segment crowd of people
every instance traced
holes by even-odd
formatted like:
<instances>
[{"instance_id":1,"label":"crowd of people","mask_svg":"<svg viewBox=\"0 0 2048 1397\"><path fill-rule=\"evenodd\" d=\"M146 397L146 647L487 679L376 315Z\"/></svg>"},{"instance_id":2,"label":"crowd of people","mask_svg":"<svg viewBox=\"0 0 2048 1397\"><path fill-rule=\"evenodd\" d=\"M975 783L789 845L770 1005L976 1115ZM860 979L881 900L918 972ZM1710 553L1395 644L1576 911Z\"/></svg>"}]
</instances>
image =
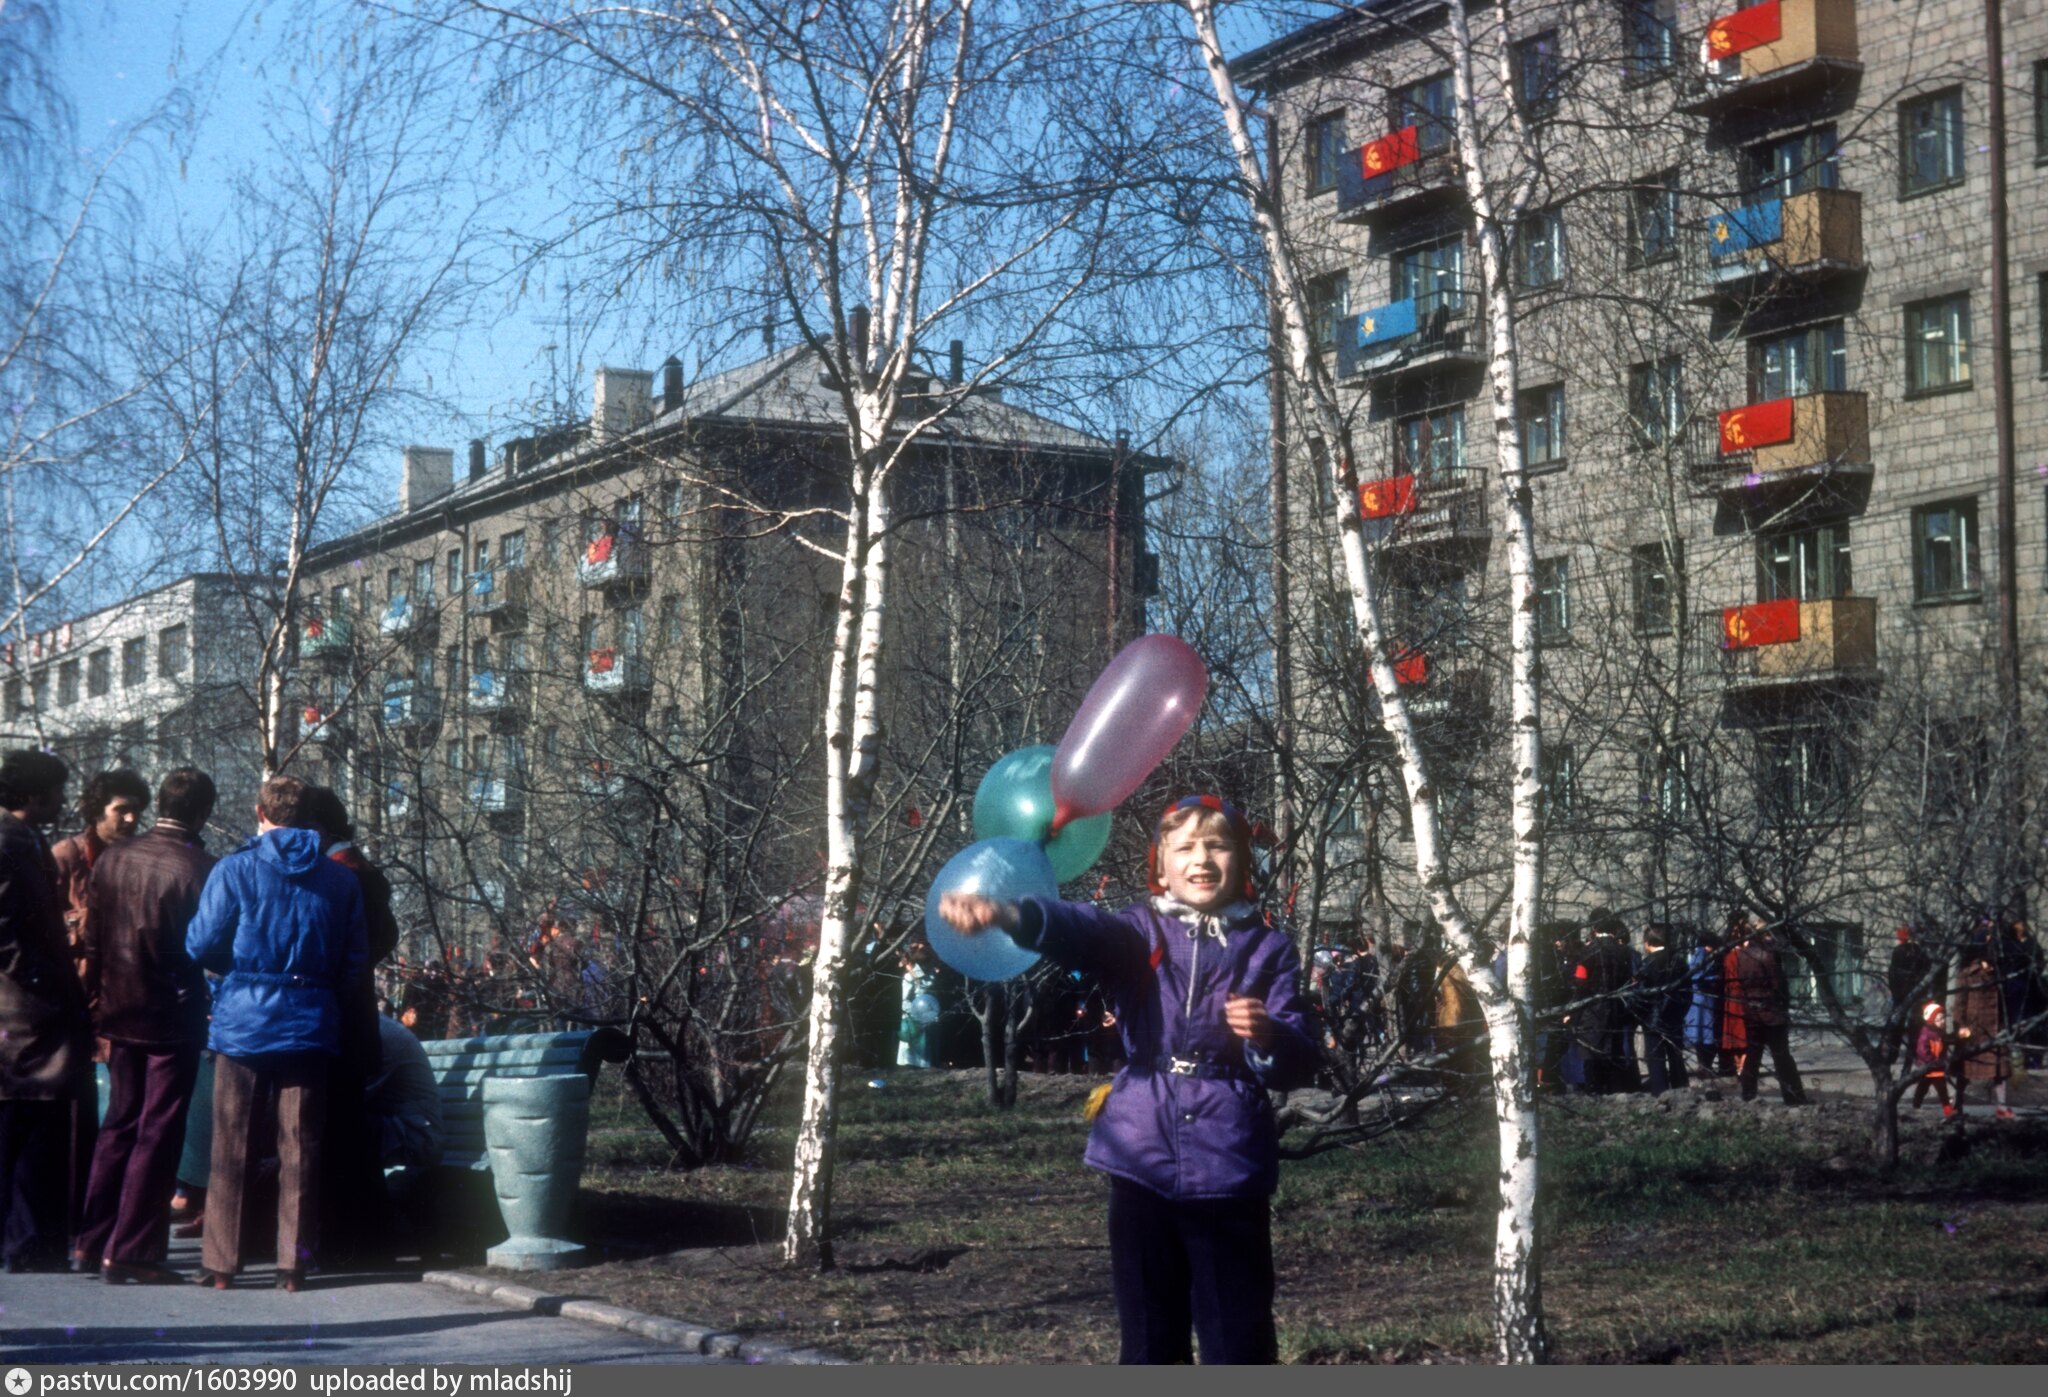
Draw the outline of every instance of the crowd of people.
<instances>
[{"instance_id":1,"label":"crowd of people","mask_svg":"<svg viewBox=\"0 0 2048 1397\"><path fill-rule=\"evenodd\" d=\"M217 800L212 778L192 766L165 772L154 793L136 771L104 771L86 780L77 808L84 827L51 847L46 834L63 819L69 768L51 753L17 749L0 758L0 1188L5 1188L4 1262L7 1272L96 1272L109 1284L165 1284L183 1279L166 1265L175 1192L185 1233L203 1238L200 1283L225 1290L251 1255L273 1252L278 1286L296 1292L316 1259L372 1262L390 1253L402 1192L438 1161L442 1129L436 1083L416 1037L380 1012L373 973L399 940L389 881L356 847L346 808L335 792L282 776L264 782L255 809L256 837L217 859L202 839ZM104 1102L94 1064L104 1066Z\"/></svg>"}]
</instances>

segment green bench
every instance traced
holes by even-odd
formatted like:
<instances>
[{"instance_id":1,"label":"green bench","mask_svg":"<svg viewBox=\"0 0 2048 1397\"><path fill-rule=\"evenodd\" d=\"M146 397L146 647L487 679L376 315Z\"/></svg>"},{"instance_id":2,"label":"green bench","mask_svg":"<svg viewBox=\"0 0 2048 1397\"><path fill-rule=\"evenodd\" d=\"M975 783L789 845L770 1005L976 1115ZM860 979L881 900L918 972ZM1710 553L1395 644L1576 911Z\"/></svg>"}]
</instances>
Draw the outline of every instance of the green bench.
<instances>
[{"instance_id":1,"label":"green bench","mask_svg":"<svg viewBox=\"0 0 2048 1397\"><path fill-rule=\"evenodd\" d=\"M423 1045L438 1084L444 1124L443 1168L488 1172L489 1163L484 1140L482 1092L484 1080L495 1077L535 1077L582 1074L594 1082L603 1062L623 1063L630 1054L630 1039L616 1029L602 1029L425 1041Z\"/></svg>"}]
</instances>

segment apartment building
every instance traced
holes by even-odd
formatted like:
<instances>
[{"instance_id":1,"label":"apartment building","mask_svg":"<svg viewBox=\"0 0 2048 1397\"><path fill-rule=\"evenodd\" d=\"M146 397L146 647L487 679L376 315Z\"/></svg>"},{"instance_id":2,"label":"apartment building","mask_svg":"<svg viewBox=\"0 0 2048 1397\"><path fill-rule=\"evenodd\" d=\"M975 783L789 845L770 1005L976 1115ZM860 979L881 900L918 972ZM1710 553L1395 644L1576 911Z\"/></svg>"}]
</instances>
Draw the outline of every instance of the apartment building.
<instances>
[{"instance_id":1,"label":"apartment building","mask_svg":"<svg viewBox=\"0 0 2048 1397\"><path fill-rule=\"evenodd\" d=\"M1475 77L1497 199L1525 181L1533 196L1509 243L1522 359L1520 419L1537 504L1553 911L1566 916L1596 903L1702 924L1743 898L1838 921L1845 946L1905 915L1915 859L1940 846L1893 817L1913 798L1966 800L2012 734L2000 721L2001 606L2011 607L2024 711L2037 711L2048 571L2048 10L2005 7L2003 183L1995 181L1984 7L1961 0L1773 0L1744 8L1669 0L1517 4L1502 35L1492 7L1468 7L1483 58ZM1441 3L1383 0L1282 38L1237 62L1236 76L1270 103L1287 226L1315 278L1316 328L1348 413L1364 511L1423 725L1444 763L1451 821L1472 815L1459 873L1481 907L1504 881L1504 566L1477 244L1454 135L1447 13ZM1369 761L1325 784L1332 854L1322 916L1385 925L1419 913L1386 774ZM1304 727L1337 754L1372 740L1315 716L1328 554L1326 447L1295 429L1290 540L1300 554ZM1735 769L1755 788L1748 825L1804 822L1816 830L1804 864L1759 872L1774 854L1704 829L1703 801L1727 827ZM1879 770L1931 733L1941 737L1917 798ZM2009 305L2010 365L1994 356L1995 286ZM2009 445L2002 446L1996 377L2010 367ZM1993 215L2001 210L2009 243L1994 262ZM2017 480L2012 509L2000 511L2001 469Z\"/></svg>"},{"instance_id":2,"label":"apartment building","mask_svg":"<svg viewBox=\"0 0 2048 1397\"><path fill-rule=\"evenodd\" d=\"M649 897L726 898L767 908L814 880L821 865L824 683L839 592L847 434L838 391L811 350L798 347L690 384L673 359L660 371L598 369L590 421L488 450L474 441L460 479L451 449L406 448L394 513L313 550L300 614L293 765L342 789L378 858L399 869L413 930L475 953L564 905L633 902L630 870L662 869ZM918 380L904 412L937 419L894 469L890 649L885 692L884 827L917 838L927 810L951 810L993 757L1068 711L1043 695L1083 692L1113 638L1137 633L1157 570L1143 542L1144 479L1166 465L961 384L957 347L951 373ZM697 915L671 907L666 925Z\"/></svg>"}]
</instances>

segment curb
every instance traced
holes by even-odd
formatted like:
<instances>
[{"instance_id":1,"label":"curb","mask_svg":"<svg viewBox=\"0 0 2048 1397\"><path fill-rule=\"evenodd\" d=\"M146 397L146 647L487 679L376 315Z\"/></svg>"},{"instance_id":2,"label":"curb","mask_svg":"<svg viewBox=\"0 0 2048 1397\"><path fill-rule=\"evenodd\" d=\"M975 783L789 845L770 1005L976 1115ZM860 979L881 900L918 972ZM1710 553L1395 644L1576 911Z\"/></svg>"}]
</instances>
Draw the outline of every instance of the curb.
<instances>
[{"instance_id":1,"label":"curb","mask_svg":"<svg viewBox=\"0 0 2048 1397\"><path fill-rule=\"evenodd\" d=\"M423 1272L421 1281L471 1294L511 1308L592 1323L629 1332L693 1353L747 1362L811 1366L844 1365L848 1360L814 1349L793 1347L745 1337L733 1332L637 1312L600 1301L571 1298L463 1272L439 1270Z\"/></svg>"}]
</instances>

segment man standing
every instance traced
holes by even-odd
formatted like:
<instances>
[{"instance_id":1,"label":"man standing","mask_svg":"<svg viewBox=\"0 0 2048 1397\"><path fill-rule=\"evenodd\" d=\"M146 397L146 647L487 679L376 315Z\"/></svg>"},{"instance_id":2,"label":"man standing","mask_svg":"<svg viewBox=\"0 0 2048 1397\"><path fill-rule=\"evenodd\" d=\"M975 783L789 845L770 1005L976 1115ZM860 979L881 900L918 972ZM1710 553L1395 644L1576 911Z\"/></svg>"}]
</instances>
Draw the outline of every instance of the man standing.
<instances>
[{"instance_id":1,"label":"man standing","mask_svg":"<svg viewBox=\"0 0 2048 1397\"><path fill-rule=\"evenodd\" d=\"M278 1286L298 1291L318 1241L320 1156L329 1065L340 1049L341 991L366 970L367 936L362 886L352 871L325 857L320 833L300 826L305 787L293 777L266 780L258 797L258 838L220 861L209 876L187 936L187 953L203 968L221 973L209 1035L215 1064L213 1151L201 1283L224 1290L242 1263L241 1223L257 1103L275 1091L280 1164L277 1236Z\"/></svg>"},{"instance_id":2,"label":"man standing","mask_svg":"<svg viewBox=\"0 0 2048 1397\"><path fill-rule=\"evenodd\" d=\"M40 829L60 816L67 770L61 759L43 752L16 749L0 760L0 1193L4 1193L5 1217L0 1249L8 1273L67 1269L67 1174L71 1106L91 1079L89 1019L85 999L68 950L54 870Z\"/></svg>"},{"instance_id":3,"label":"man standing","mask_svg":"<svg viewBox=\"0 0 2048 1397\"><path fill-rule=\"evenodd\" d=\"M123 768L100 772L87 780L77 806L85 826L81 832L57 842L50 851L64 912L64 924L77 975L91 1005L98 976L91 964L87 928L89 886L98 857L115 843L131 838L149 804L150 791L140 773ZM85 1228L85 1201L96 1144L99 1116L98 1086L89 1072L81 1078L81 1095L73 1100L69 1124L69 1225L74 1240ZM92 1269L98 1261L80 1248L73 1255L81 1270ZM95 1047L94 1060L104 1060L104 1047Z\"/></svg>"},{"instance_id":4,"label":"man standing","mask_svg":"<svg viewBox=\"0 0 2048 1397\"><path fill-rule=\"evenodd\" d=\"M1729 999L1739 1005L1745 1041L1739 1076L1742 1100L1756 1098L1763 1053L1768 1048L1784 1101L1789 1105L1805 1105L1803 1086L1789 1045L1790 992L1781 948L1774 933L1761 927L1752 917L1746 938L1731 952L1733 972L1728 985Z\"/></svg>"},{"instance_id":5,"label":"man standing","mask_svg":"<svg viewBox=\"0 0 2048 1397\"><path fill-rule=\"evenodd\" d=\"M206 773L187 767L166 774L158 794L159 818L150 833L108 846L98 854L89 890L85 943L93 976L86 989L95 1006L95 1030L109 1045L110 1104L94 1156L78 1250L109 1284L176 1282L176 1274L164 1268L166 1218L206 1028L207 997L203 974L186 953L186 935L214 860L203 848L200 834L215 805L215 785Z\"/></svg>"},{"instance_id":6,"label":"man standing","mask_svg":"<svg viewBox=\"0 0 2048 1397\"><path fill-rule=\"evenodd\" d=\"M1887 968L1887 986L1891 999L1892 1017L1901 1025L1903 1036L1909 1039L1917 1034L1922 1022L1921 1008L1926 1002L1938 1002L1945 998L1943 980L1934 976L1934 959L1918 937L1916 928L1908 924L1895 930L1896 943Z\"/></svg>"},{"instance_id":7,"label":"man standing","mask_svg":"<svg viewBox=\"0 0 2048 1397\"><path fill-rule=\"evenodd\" d=\"M1689 1084L1682 1042L1691 1001L1686 962L1670 944L1665 926L1655 923L1645 929L1644 944L1647 953L1636 973L1639 1013L1643 1028L1649 1092L1659 1095L1670 1089L1683 1089Z\"/></svg>"},{"instance_id":8,"label":"man standing","mask_svg":"<svg viewBox=\"0 0 2048 1397\"><path fill-rule=\"evenodd\" d=\"M1573 997L1581 1003L1572 1022L1584 1064L1587 1090L1594 1094L1610 1094L1628 1089L1628 1057L1625 1040L1632 1030L1624 998L1633 973L1622 920L1603 906L1587 915L1588 942L1574 971Z\"/></svg>"}]
</instances>

